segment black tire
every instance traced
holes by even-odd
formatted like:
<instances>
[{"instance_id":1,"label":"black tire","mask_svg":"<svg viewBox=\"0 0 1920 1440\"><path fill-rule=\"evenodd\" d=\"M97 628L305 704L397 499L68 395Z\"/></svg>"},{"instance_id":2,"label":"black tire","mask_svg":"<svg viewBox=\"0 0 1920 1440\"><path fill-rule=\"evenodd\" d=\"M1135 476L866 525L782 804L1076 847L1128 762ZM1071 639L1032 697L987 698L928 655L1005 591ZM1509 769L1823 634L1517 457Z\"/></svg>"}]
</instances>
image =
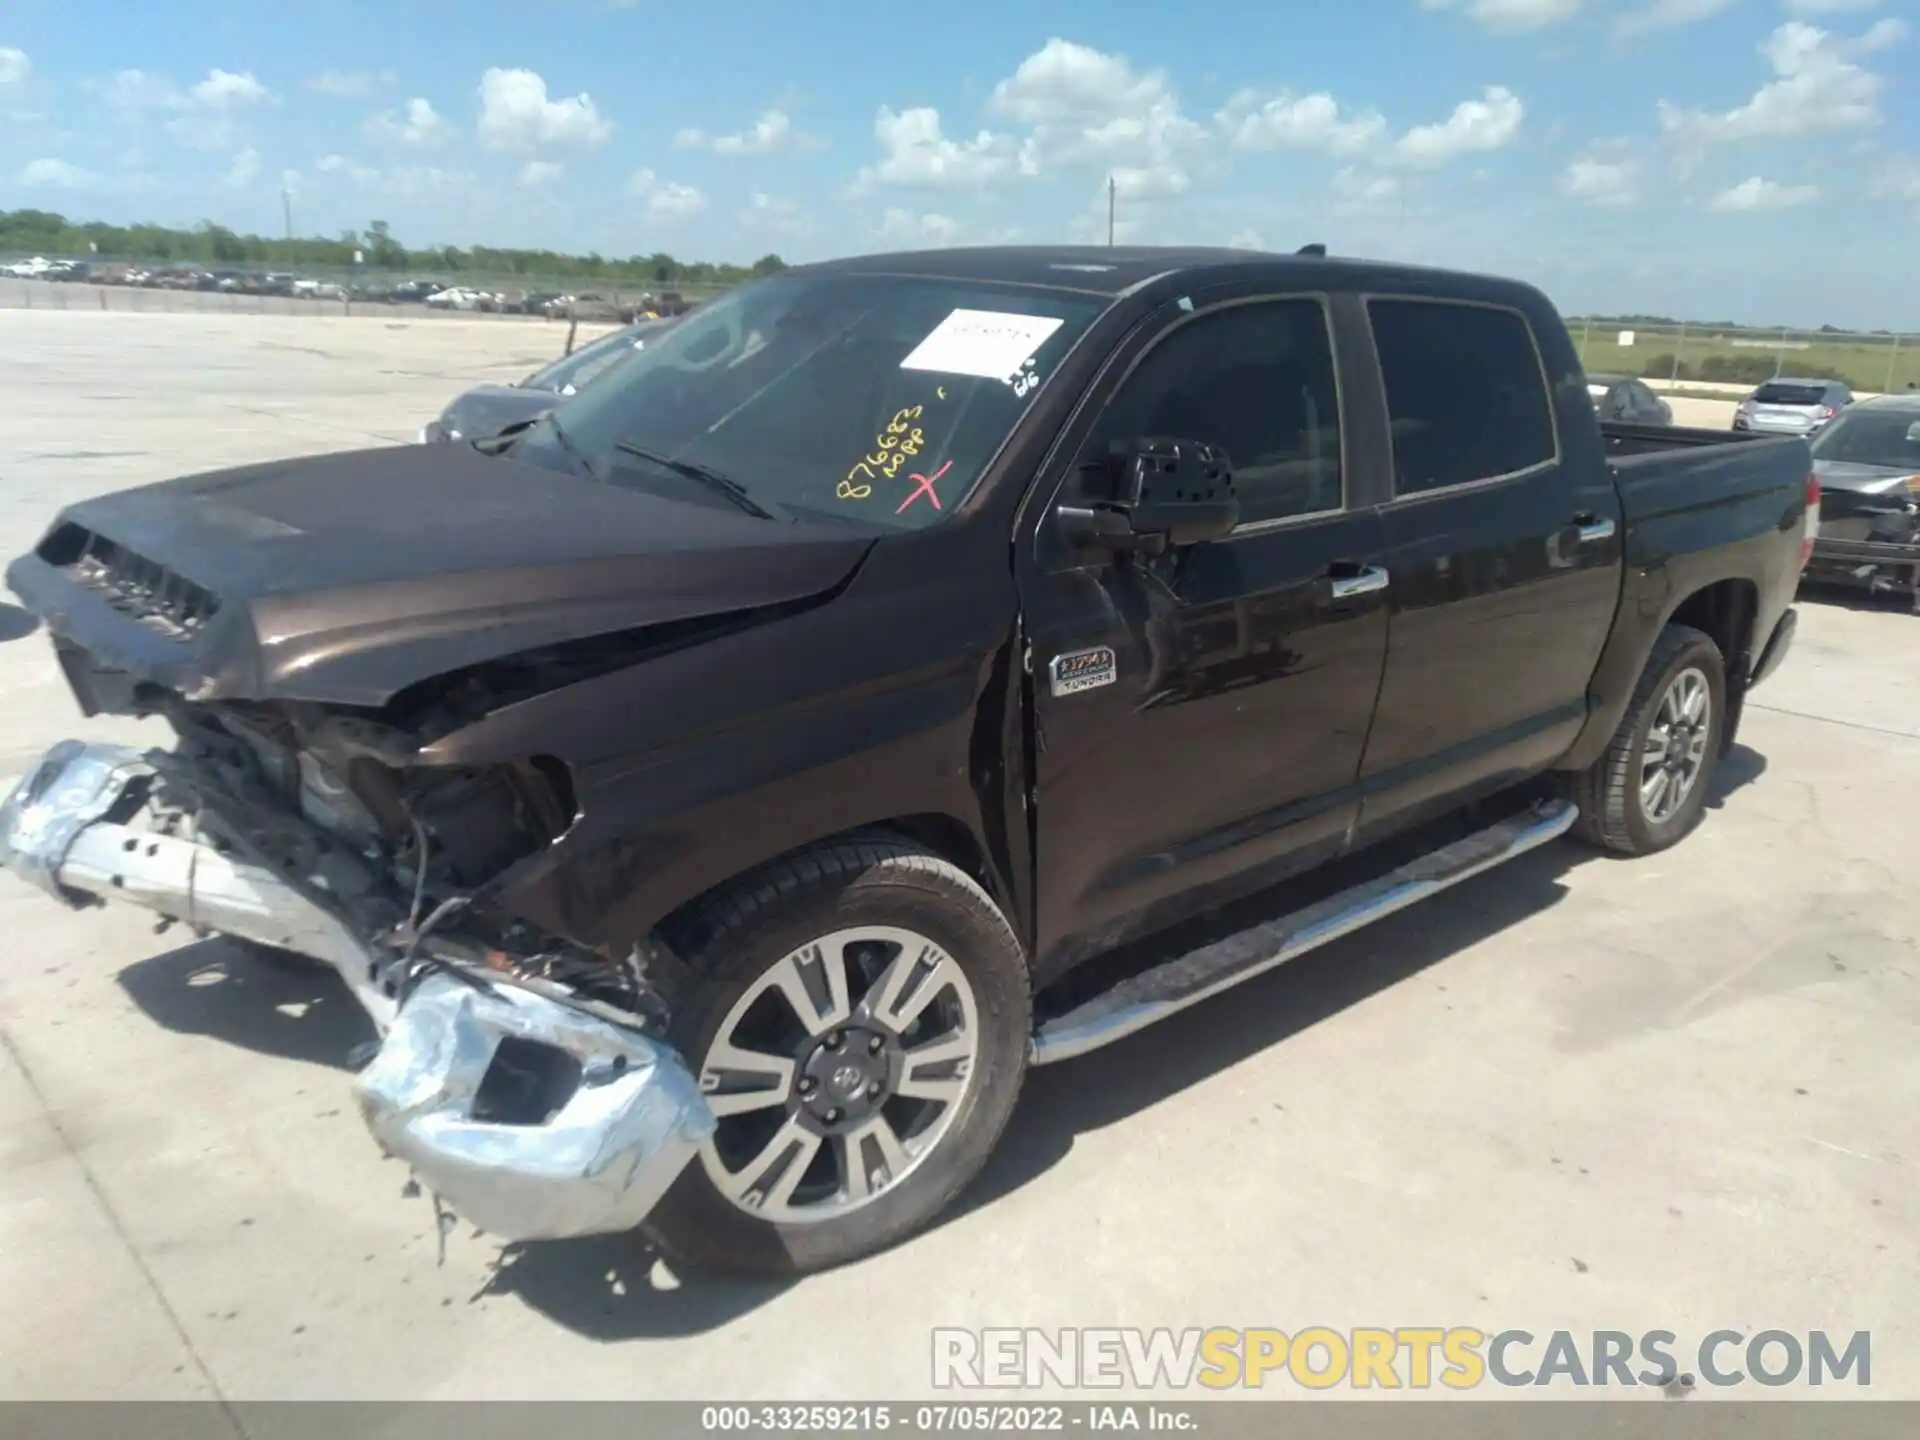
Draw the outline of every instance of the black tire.
<instances>
[{"instance_id":1,"label":"black tire","mask_svg":"<svg viewBox=\"0 0 1920 1440\"><path fill-rule=\"evenodd\" d=\"M1588 843L1621 855L1640 856L1662 851L1686 837L1700 821L1718 769L1727 715L1724 656L1710 636L1690 627L1674 624L1662 630L1608 749L1591 767L1573 778L1568 792L1581 811L1572 833ZM1663 700L1676 679L1691 669L1705 678L1710 708L1706 750L1690 790L1672 814L1650 819L1642 799L1642 761Z\"/></svg>"},{"instance_id":2,"label":"black tire","mask_svg":"<svg viewBox=\"0 0 1920 1440\"><path fill-rule=\"evenodd\" d=\"M910 928L941 947L957 963L973 993L980 1035L970 1083L946 1131L905 1178L864 1205L835 1217L793 1225L750 1213L720 1193L700 1157L687 1166L644 1226L670 1263L715 1272L775 1279L830 1268L891 1246L918 1231L940 1213L979 1172L1012 1114L1024 1076L1031 1038L1031 998L1024 952L1003 913L982 887L952 863L891 837L877 835L821 845L737 880L701 907L688 932L675 937L690 978L676 1004L670 1035L696 1076L730 1011L767 972L796 950L836 931L864 924Z\"/></svg>"}]
</instances>

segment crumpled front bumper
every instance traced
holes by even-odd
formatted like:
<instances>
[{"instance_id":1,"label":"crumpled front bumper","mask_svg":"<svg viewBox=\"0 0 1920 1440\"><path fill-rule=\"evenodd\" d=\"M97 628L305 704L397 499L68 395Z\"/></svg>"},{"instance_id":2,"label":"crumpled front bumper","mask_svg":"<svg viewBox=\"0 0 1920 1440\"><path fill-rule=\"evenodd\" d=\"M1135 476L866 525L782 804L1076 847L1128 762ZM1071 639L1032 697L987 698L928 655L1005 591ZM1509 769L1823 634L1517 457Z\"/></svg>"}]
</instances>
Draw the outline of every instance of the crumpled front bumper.
<instances>
[{"instance_id":1,"label":"crumpled front bumper","mask_svg":"<svg viewBox=\"0 0 1920 1440\"><path fill-rule=\"evenodd\" d=\"M383 1150L407 1162L422 1185L454 1212L503 1240L531 1240L627 1231L641 1222L714 1130L714 1117L679 1054L652 1036L495 974L443 962L402 997L393 974L398 953L308 886L233 840L247 829L241 805L209 788L198 793L201 820L187 836L165 826L150 802L155 788L191 764L174 755L64 741L45 754L0 807L0 865L76 910L110 901L126 902L203 929L305 954L334 967L383 1035L379 1051L353 1083L363 1119Z\"/></svg>"}]
</instances>

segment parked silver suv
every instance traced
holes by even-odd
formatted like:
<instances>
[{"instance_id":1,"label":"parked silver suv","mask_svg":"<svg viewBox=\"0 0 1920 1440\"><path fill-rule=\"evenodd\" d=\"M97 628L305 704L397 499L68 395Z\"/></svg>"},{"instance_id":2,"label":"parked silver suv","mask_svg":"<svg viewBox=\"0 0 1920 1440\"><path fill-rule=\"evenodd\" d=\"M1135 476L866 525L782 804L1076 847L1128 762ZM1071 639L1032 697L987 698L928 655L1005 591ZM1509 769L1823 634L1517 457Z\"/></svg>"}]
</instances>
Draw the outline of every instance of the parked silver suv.
<instances>
[{"instance_id":1,"label":"parked silver suv","mask_svg":"<svg viewBox=\"0 0 1920 1440\"><path fill-rule=\"evenodd\" d=\"M1854 400L1846 384L1832 380L1778 377L1759 386L1738 406L1732 422L1732 429L1803 435L1815 434Z\"/></svg>"}]
</instances>

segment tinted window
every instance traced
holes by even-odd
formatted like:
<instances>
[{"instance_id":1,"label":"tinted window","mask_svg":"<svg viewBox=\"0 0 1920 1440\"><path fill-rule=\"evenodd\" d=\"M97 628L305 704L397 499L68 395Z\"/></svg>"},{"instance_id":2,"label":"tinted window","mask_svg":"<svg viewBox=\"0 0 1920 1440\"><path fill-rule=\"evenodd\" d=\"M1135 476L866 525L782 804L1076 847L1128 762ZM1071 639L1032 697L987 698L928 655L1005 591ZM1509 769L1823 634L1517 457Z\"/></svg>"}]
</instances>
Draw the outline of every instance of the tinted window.
<instances>
[{"instance_id":1,"label":"tinted window","mask_svg":"<svg viewBox=\"0 0 1920 1440\"><path fill-rule=\"evenodd\" d=\"M1920 471L1920 411L1897 409L1855 409L1833 420L1810 445L1815 458L1833 462L1856 463Z\"/></svg>"},{"instance_id":2,"label":"tinted window","mask_svg":"<svg viewBox=\"0 0 1920 1440\"><path fill-rule=\"evenodd\" d=\"M1416 493L1517 472L1554 459L1557 450L1552 415L1538 353L1525 319L1511 310L1420 301L1375 300L1368 305L1388 402L1398 494Z\"/></svg>"},{"instance_id":3,"label":"tinted window","mask_svg":"<svg viewBox=\"0 0 1920 1440\"><path fill-rule=\"evenodd\" d=\"M1072 293L876 274L800 272L748 283L710 302L615 362L596 382L563 400L516 452L522 459L603 482L726 506L724 477L762 508L889 528L919 528L942 520L967 494L1064 355L1106 302Z\"/></svg>"},{"instance_id":4,"label":"tinted window","mask_svg":"<svg viewBox=\"0 0 1920 1440\"><path fill-rule=\"evenodd\" d=\"M1123 383L1096 424L1093 446L1153 437L1206 441L1224 448L1236 479L1243 524L1338 509L1342 502L1340 435L1334 365L1324 309L1316 300L1288 300L1227 307L1183 323L1152 348Z\"/></svg>"},{"instance_id":5,"label":"tinted window","mask_svg":"<svg viewBox=\"0 0 1920 1440\"><path fill-rule=\"evenodd\" d=\"M1825 404L1828 399L1827 388L1817 385L1802 385L1771 383L1760 386L1754 393L1753 399L1756 403L1803 406Z\"/></svg>"},{"instance_id":6,"label":"tinted window","mask_svg":"<svg viewBox=\"0 0 1920 1440\"><path fill-rule=\"evenodd\" d=\"M632 350L641 336L638 327L629 326L603 336L579 348L528 376L522 383L522 387L562 392L569 384L579 389L586 381Z\"/></svg>"}]
</instances>

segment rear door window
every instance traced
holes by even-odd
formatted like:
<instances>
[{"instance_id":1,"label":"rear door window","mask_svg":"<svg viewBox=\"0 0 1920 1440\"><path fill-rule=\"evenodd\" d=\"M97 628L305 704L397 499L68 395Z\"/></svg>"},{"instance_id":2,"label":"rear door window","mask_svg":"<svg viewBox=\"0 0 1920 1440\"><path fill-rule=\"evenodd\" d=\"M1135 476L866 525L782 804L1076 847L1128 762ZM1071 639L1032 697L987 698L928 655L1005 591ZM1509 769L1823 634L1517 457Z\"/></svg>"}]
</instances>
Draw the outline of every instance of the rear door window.
<instances>
[{"instance_id":1,"label":"rear door window","mask_svg":"<svg viewBox=\"0 0 1920 1440\"><path fill-rule=\"evenodd\" d=\"M1754 395L1755 402L1761 404L1797 406L1811 406L1827 403L1827 394L1825 388L1817 385L1800 385L1769 383L1759 386Z\"/></svg>"},{"instance_id":2,"label":"rear door window","mask_svg":"<svg viewBox=\"0 0 1920 1440\"><path fill-rule=\"evenodd\" d=\"M1498 307L1417 300L1373 299L1368 308L1386 394L1391 429L1397 495L1418 494L1469 483L1511 476L1553 463L1558 457L1557 437L1543 365L1527 320L1516 311Z\"/></svg>"}]
</instances>

